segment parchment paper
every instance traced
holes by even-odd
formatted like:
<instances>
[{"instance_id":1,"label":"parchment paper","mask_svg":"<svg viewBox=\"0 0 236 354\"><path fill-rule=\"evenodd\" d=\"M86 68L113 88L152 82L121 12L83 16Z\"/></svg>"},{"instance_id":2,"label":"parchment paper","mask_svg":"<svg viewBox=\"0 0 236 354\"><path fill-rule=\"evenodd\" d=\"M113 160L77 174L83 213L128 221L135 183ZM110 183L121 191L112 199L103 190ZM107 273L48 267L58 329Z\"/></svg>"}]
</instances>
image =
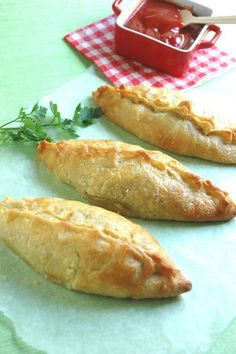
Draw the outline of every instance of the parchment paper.
<instances>
[{"instance_id":1,"label":"parchment paper","mask_svg":"<svg viewBox=\"0 0 236 354\"><path fill-rule=\"evenodd\" d=\"M174 299L158 300L120 300L70 291L47 281L0 243L0 311L14 322L18 335L30 345L49 354L88 353L138 354L143 353L200 354L206 352L213 342L235 315L236 301L236 263L235 259L236 249L236 220L220 223L198 223L151 221L134 220L152 233L193 283L192 291ZM74 190L56 180L37 158L35 148L31 145L0 146L0 197L7 195L17 198L29 196L47 196L81 200ZM66 115L70 115L78 101L92 104L90 96L92 90L105 83L105 79L91 66L85 73L42 100L44 104L51 100L58 103L61 111ZM222 77L189 92L193 96L201 95L212 108L225 111L225 115L229 114L235 104L236 80L236 72L229 72ZM182 157L170 154L204 178L209 178L221 188L230 192L236 200L236 166L226 166L197 159ZM103 118L87 129L80 129L80 138L113 139L140 145L146 148L155 149L154 147L142 141Z\"/></svg>"}]
</instances>

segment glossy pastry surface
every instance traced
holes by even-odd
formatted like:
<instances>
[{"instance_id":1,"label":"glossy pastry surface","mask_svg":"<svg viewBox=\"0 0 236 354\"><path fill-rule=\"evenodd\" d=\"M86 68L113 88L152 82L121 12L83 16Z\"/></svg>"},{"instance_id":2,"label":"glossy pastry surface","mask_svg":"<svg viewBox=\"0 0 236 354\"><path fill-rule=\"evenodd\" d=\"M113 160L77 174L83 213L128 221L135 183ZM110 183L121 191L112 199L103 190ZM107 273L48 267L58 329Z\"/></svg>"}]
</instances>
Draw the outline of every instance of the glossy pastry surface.
<instances>
[{"instance_id":1,"label":"glossy pastry surface","mask_svg":"<svg viewBox=\"0 0 236 354\"><path fill-rule=\"evenodd\" d=\"M183 93L164 88L160 88L136 86L132 87L127 86L116 87L106 86L102 86L93 93L94 98L97 104L103 111L107 118L142 139L152 144L182 155L197 157L226 164L236 164L236 119L227 122L227 117L213 117L206 113L186 96Z\"/></svg>"},{"instance_id":2,"label":"glossy pastry surface","mask_svg":"<svg viewBox=\"0 0 236 354\"><path fill-rule=\"evenodd\" d=\"M191 284L182 274L155 239L141 227L116 214L97 207L90 206L82 203L55 198L30 198L19 200L15 200L7 198L0 203L0 238L9 248L43 275L55 282L63 285L71 289L108 296L140 298L157 298L175 296L191 289Z\"/></svg>"},{"instance_id":3,"label":"glossy pastry surface","mask_svg":"<svg viewBox=\"0 0 236 354\"><path fill-rule=\"evenodd\" d=\"M176 160L161 152L145 150L139 146L132 145L114 141L102 140L72 140L53 143L43 141L38 145L38 155L48 168L56 175L59 180L72 186L92 203L128 216L152 219L161 219L195 221L213 221L226 220L234 217L236 213L236 206L227 193L219 189L208 180L204 180L190 171Z\"/></svg>"}]
</instances>

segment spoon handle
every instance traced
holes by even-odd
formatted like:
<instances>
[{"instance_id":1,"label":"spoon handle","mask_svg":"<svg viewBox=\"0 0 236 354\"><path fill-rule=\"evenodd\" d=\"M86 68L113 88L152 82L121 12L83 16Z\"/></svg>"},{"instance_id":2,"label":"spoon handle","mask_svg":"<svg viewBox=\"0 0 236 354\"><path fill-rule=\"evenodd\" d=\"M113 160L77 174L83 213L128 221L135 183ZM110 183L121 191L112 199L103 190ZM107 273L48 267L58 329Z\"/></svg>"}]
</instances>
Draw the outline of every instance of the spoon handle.
<instances>
[{"instance_id":1,"label":"spoon handle","mask_svg":"<svg viewBox=\"0 0 236 354\"><path fill-rule=\"evenodd\" d=\"M217 16L213 17L193 17L191 23L192 23L213 24L217 23L220 24L235 24L236 22L236 16Z\"/></svg>"}]
</instances>

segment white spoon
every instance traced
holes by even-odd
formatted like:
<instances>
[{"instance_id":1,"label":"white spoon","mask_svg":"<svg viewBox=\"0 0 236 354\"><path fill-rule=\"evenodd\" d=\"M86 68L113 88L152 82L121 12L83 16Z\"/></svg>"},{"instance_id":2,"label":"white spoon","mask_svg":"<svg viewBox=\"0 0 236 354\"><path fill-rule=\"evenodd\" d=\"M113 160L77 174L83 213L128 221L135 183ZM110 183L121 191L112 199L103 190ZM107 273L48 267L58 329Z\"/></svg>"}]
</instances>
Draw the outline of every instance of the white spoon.
<instances>
[{"instance_id":1,"label":"white spoon","mask_svg":"<svg viewBox=\"0 0 236 354\"><path fill-rule=\"evenodd\" d=\"M209 16L205 17L201 17L193 16L191 12L188 10L180 10L181 14L183 27L193 23L206 24L218 23L225 24L235 24L236 22L236 16L221 16L211 17Z\"/></svg>"}]
</instances>

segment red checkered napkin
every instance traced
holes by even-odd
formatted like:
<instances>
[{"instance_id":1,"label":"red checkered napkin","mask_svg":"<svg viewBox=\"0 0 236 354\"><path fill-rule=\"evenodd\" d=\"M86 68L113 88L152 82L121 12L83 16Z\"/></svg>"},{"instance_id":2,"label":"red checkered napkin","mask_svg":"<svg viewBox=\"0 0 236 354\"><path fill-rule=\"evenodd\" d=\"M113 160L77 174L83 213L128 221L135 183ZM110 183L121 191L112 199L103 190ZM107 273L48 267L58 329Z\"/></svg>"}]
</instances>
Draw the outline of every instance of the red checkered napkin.
<instances>
[{"instance_id":1,"label":"red checkered napkin","mask_svg":"<svg viewBox=\"0 0 236 354\"><path fill-rule=\"evenodd\" d=\"M184 75L179 78L176 78L164 73L159 72L153 69L146 67L139 63L115 54L114 49L114 32L115 16L113 15L102 20L91 24L81 29L79 29L65 36L65 40L95 63L110 81L117 85L125 84L136 85L155 86L159 87L163 86L174 89L186 89L191 87L200 82L209 80L212 76L222 72L222 70L228 69L236 64L236 59L215 47L195 51L192 58L188 69Z\"/></svg>"}]
</instances>

